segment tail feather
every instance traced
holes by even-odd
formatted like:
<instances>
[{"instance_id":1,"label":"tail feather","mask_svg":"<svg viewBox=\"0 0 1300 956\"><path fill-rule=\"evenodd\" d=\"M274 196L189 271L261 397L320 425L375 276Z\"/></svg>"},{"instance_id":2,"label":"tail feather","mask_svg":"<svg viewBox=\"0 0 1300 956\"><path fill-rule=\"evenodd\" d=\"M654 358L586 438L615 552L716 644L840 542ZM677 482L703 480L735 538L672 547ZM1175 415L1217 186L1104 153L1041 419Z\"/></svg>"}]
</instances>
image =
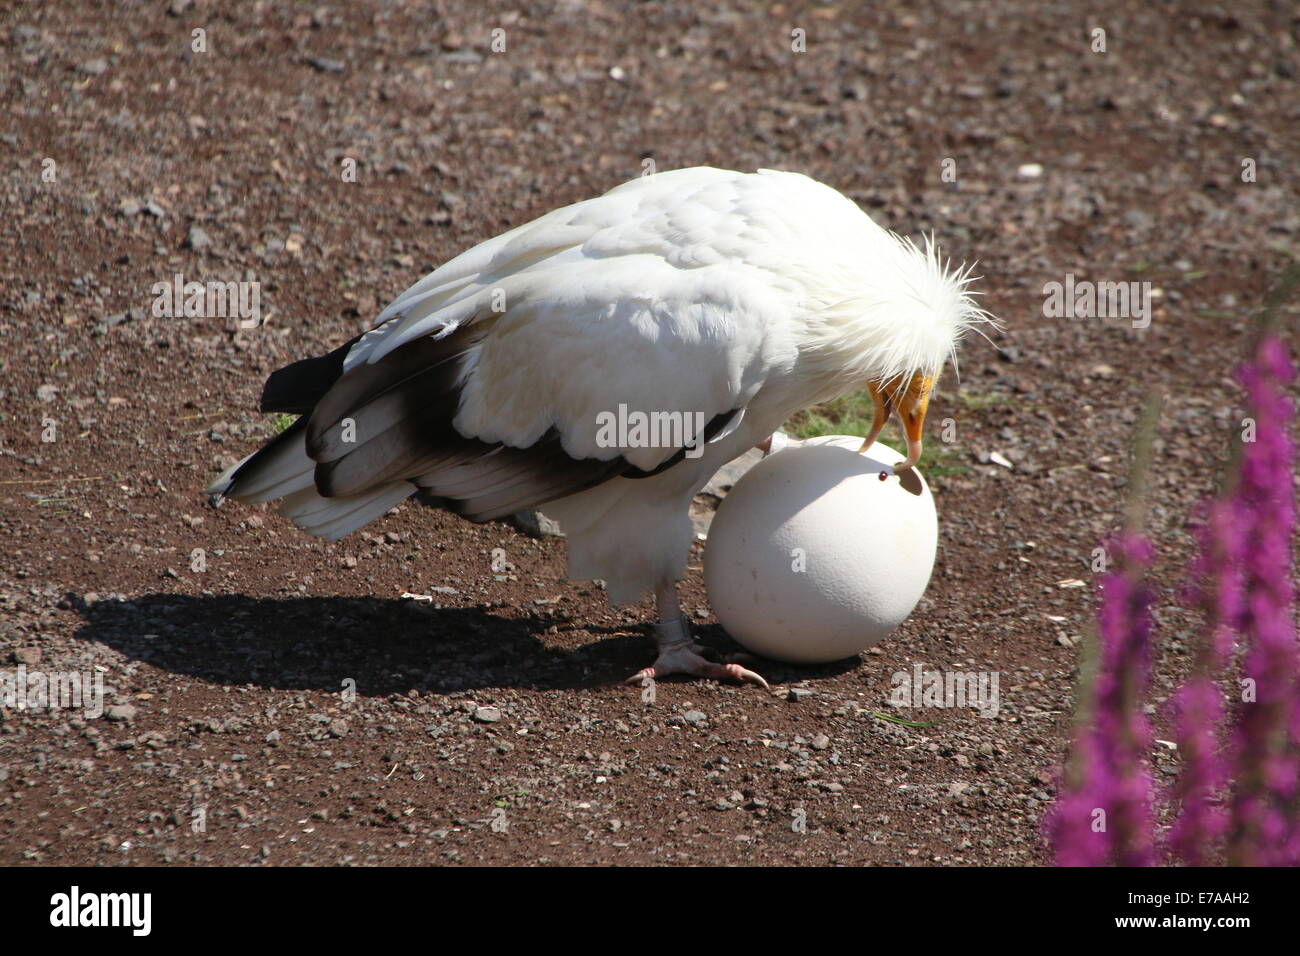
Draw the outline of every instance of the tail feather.
<instances>
[{"instance_id":1,"label":"tail feather","mask_svg":"<svg viewBox=\"0 0 1300 956\"><path fill-rule=\"evenodd\" d=\"M301 490L284 499L278 511L289 518L297 526L312 534L334 540L360 528L379 517L417 491L417 487L407 481L397 481L373 488L361 494L338 498L323 498L311 488Z\"/></svg>"},{"instance_id":2,"label":"tail feather","mask_svg":"<svg viewBox=\"0 0 1300 956\"><path fill-rule=\"evenodd\" d=\"M372 362L362 362L345 371L347 354L357 339L324 356L297 362L272 374L263 389L262 409L298 413L296 422L261 449L229 468L207 489L215 504L228 497L253 503L283 498L279 511L309 533L334 540L365 525L416 492L473 521L491 520L585 490L620 474L645 475L620 456L608 460L572 458L565 452L560 434L553 427L527 448L508 446L461 434L453 427L473 348L485 331L471 326L440 338L419 338ZM711 422L706 437L726 422L726 414ZM684 450L655 472L676 464Z\"/></svg>"},{"instance_id":3,"label":"tail feather","mask_svg":"<svg viewBox=\"0 0 1300 956\"><path fill-rule=\"evenodd\" d=\"M229 468L205 490L219 504L221 499L228 497L247 502L258 503L285 496L312 486L314 463L307 457L305 449L305 422L300 419L262 448Z\"/></svg>"}]
</instances>

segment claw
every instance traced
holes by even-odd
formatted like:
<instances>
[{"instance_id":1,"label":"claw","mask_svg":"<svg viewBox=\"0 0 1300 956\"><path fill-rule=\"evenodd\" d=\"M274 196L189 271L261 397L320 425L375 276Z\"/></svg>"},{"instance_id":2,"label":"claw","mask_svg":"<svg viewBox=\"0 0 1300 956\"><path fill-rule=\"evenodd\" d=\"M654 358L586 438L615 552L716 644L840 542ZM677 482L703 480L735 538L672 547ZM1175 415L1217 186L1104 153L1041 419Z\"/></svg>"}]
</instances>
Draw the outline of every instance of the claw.
<instances>
[{"instance_id":1,"label":"claw","mask_svg":"<svg viewBox=\"0 0 1300 956\"><path fill-rule=\"evenodd\" d=\"M708 660L701 655L702 648L688 637L661 641L659 656L653 664L639 671L626 680L626 684L644 686L646 681L661 678L671 674L684 674L693 676L755 683L770 691L770 685L760 674L736 663L718 663Z\"/></svg>"}]
</instances>

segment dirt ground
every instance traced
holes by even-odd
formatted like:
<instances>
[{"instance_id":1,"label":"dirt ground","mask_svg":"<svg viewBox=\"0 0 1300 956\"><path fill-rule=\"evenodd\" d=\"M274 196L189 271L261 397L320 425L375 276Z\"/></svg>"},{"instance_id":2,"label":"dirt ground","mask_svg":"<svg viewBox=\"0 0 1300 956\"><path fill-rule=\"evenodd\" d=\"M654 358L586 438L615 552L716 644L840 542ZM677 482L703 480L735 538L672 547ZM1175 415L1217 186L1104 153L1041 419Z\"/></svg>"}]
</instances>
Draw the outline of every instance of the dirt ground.
<instances>
[{"instance_id":1,"label":"dirt ground","mask_svg":"<svg viewBox=\"0 0 1300 956\"><path fill-rule=\"evenodd\" d=\"M110 709L104 718L0 708L0 864L779 864L1018 865L1046 863L1038 828L1071 727L1074 676L1094 607L1092 549L1120 520L1132 428L1147 395L1167 396L1156 452L1151 529L1159 548L1157 709L1182 671L1196 622L1172 606L1189 553L1188 508L1209 493L1242 409L1230 375L1250 316L1297 253L1298 18L1288 2L1043 4L1027 2L769 4L358 2L15 3L0 15L0 398L0 668L101 673ZM270 370L349 339L410 282L459 251L547 211L639 176L647 159L661 169L698 165L801 170L838 188L904 235L933 230L953 258L978 261L983 304L1007 327L996 346L972 339L931 405L931 441L945 416L957 434L934 475L942 539L930 591L896 635L860 658L817 669L764 663L779 692L668 679L649 703L619 680L650 661L649 607L611 611L596 585L565 581L564 543L411 505L334 544L305 536L264 506L209 507L200 489L273 431L256 400ZM260 280L264 325L154 316L152 287L173 277ZM891 674L916 666L1000 674L1001 711L890 709ZM1151 323L1045 315L1043 286L1074 280L1151 282ZM706 643L730 646L708 608L696 553L682 593ZM1161 746L1151 757L1162 775L1177 763ZM514 568L492 570L497 547Z\"/></svg>"}]
</instances>

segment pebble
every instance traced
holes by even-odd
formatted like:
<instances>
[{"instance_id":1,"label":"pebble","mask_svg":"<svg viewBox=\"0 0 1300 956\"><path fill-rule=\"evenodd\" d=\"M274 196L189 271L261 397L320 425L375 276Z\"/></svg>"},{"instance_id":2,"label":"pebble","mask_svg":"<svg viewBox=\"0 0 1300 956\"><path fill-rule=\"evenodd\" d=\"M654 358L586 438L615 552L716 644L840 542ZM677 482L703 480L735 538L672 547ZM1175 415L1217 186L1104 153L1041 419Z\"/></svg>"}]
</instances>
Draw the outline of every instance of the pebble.
<instances>
[{"instance_id":1,"label":"pebble","mask_svg":"<svg viewBox=\"0 0 1300 956\"><path fill-rule=\"evenodd\" d=\"M200 251L210 248L212 244L211 238L202 227L196 225L192 225L188 233L186 244L191 250Z\"/></svg>"},{"instance_id":2,"label":"pebble","mask_svg":"<svg viewBox=\"0 0 1300 956\"><path fill-rule=\"evenodd\" d=\"M500 721L504 718L502 712L498 707L492 706L480 706L473 711L473 719L480 723L495 723Z\"/></svg>"},{"instance_id":3,"label":"pebble","mask_svg":"<svg viewBox=\"0 0 1300 956\"><path fill-rule=\"evenodd\" d=\"M345 68L344 62L336 59L321 57L311 57L308 61L312 67L321 72L332 73L340 73L344 72Z\"/></svg>"},{"instance_id":4,"label":"pebble","mask_svg":"<svg viewBox=\"0 0 1300 956\"><path fill-rule=\"evenodd\" d=\"M557 522L536 510L530 510L515 514L509 519L511 524L518 530L531 537L538 538L551 536L564 537L564 533Z\"/></svg>"},{"instance_id":5,"label":"pebble","mask_svg":"<svg viewBox=\"0 0 1300 956\"><path fill-rule=\"evenodd\" d=\"M128 704L119 704L110 706L105 711L105 716L112 721L129 721L135 718L137 711L134 705Z\"/></svg>"}]
</instances>

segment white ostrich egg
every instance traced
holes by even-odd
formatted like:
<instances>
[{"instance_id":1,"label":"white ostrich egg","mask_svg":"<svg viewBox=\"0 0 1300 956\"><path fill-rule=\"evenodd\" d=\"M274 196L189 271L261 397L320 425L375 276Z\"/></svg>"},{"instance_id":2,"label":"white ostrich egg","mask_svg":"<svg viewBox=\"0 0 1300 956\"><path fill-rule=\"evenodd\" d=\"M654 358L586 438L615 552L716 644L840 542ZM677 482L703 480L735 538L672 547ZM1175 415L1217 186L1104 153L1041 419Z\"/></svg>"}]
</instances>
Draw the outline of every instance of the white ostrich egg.
<instances>
[{"instance_id":1,"label":"white ostrich egg","mask_svg":"<svg viewBox=\"0 0 1300 956\"><path fill-rule=\"evenodd\" d=\"M935 558L938 532L936 511L929 487L914 468L896 476L893 467L905 457L879 442L859 455L862 438L831 436L796 443L762 460L738 481L722 503L709 530L704 555L704 576L710 602L719 622L736 641L758 655L793 663L822 663L847 658L882 641L912 612L928 584Z\"/></svg>"}]
</instances>

